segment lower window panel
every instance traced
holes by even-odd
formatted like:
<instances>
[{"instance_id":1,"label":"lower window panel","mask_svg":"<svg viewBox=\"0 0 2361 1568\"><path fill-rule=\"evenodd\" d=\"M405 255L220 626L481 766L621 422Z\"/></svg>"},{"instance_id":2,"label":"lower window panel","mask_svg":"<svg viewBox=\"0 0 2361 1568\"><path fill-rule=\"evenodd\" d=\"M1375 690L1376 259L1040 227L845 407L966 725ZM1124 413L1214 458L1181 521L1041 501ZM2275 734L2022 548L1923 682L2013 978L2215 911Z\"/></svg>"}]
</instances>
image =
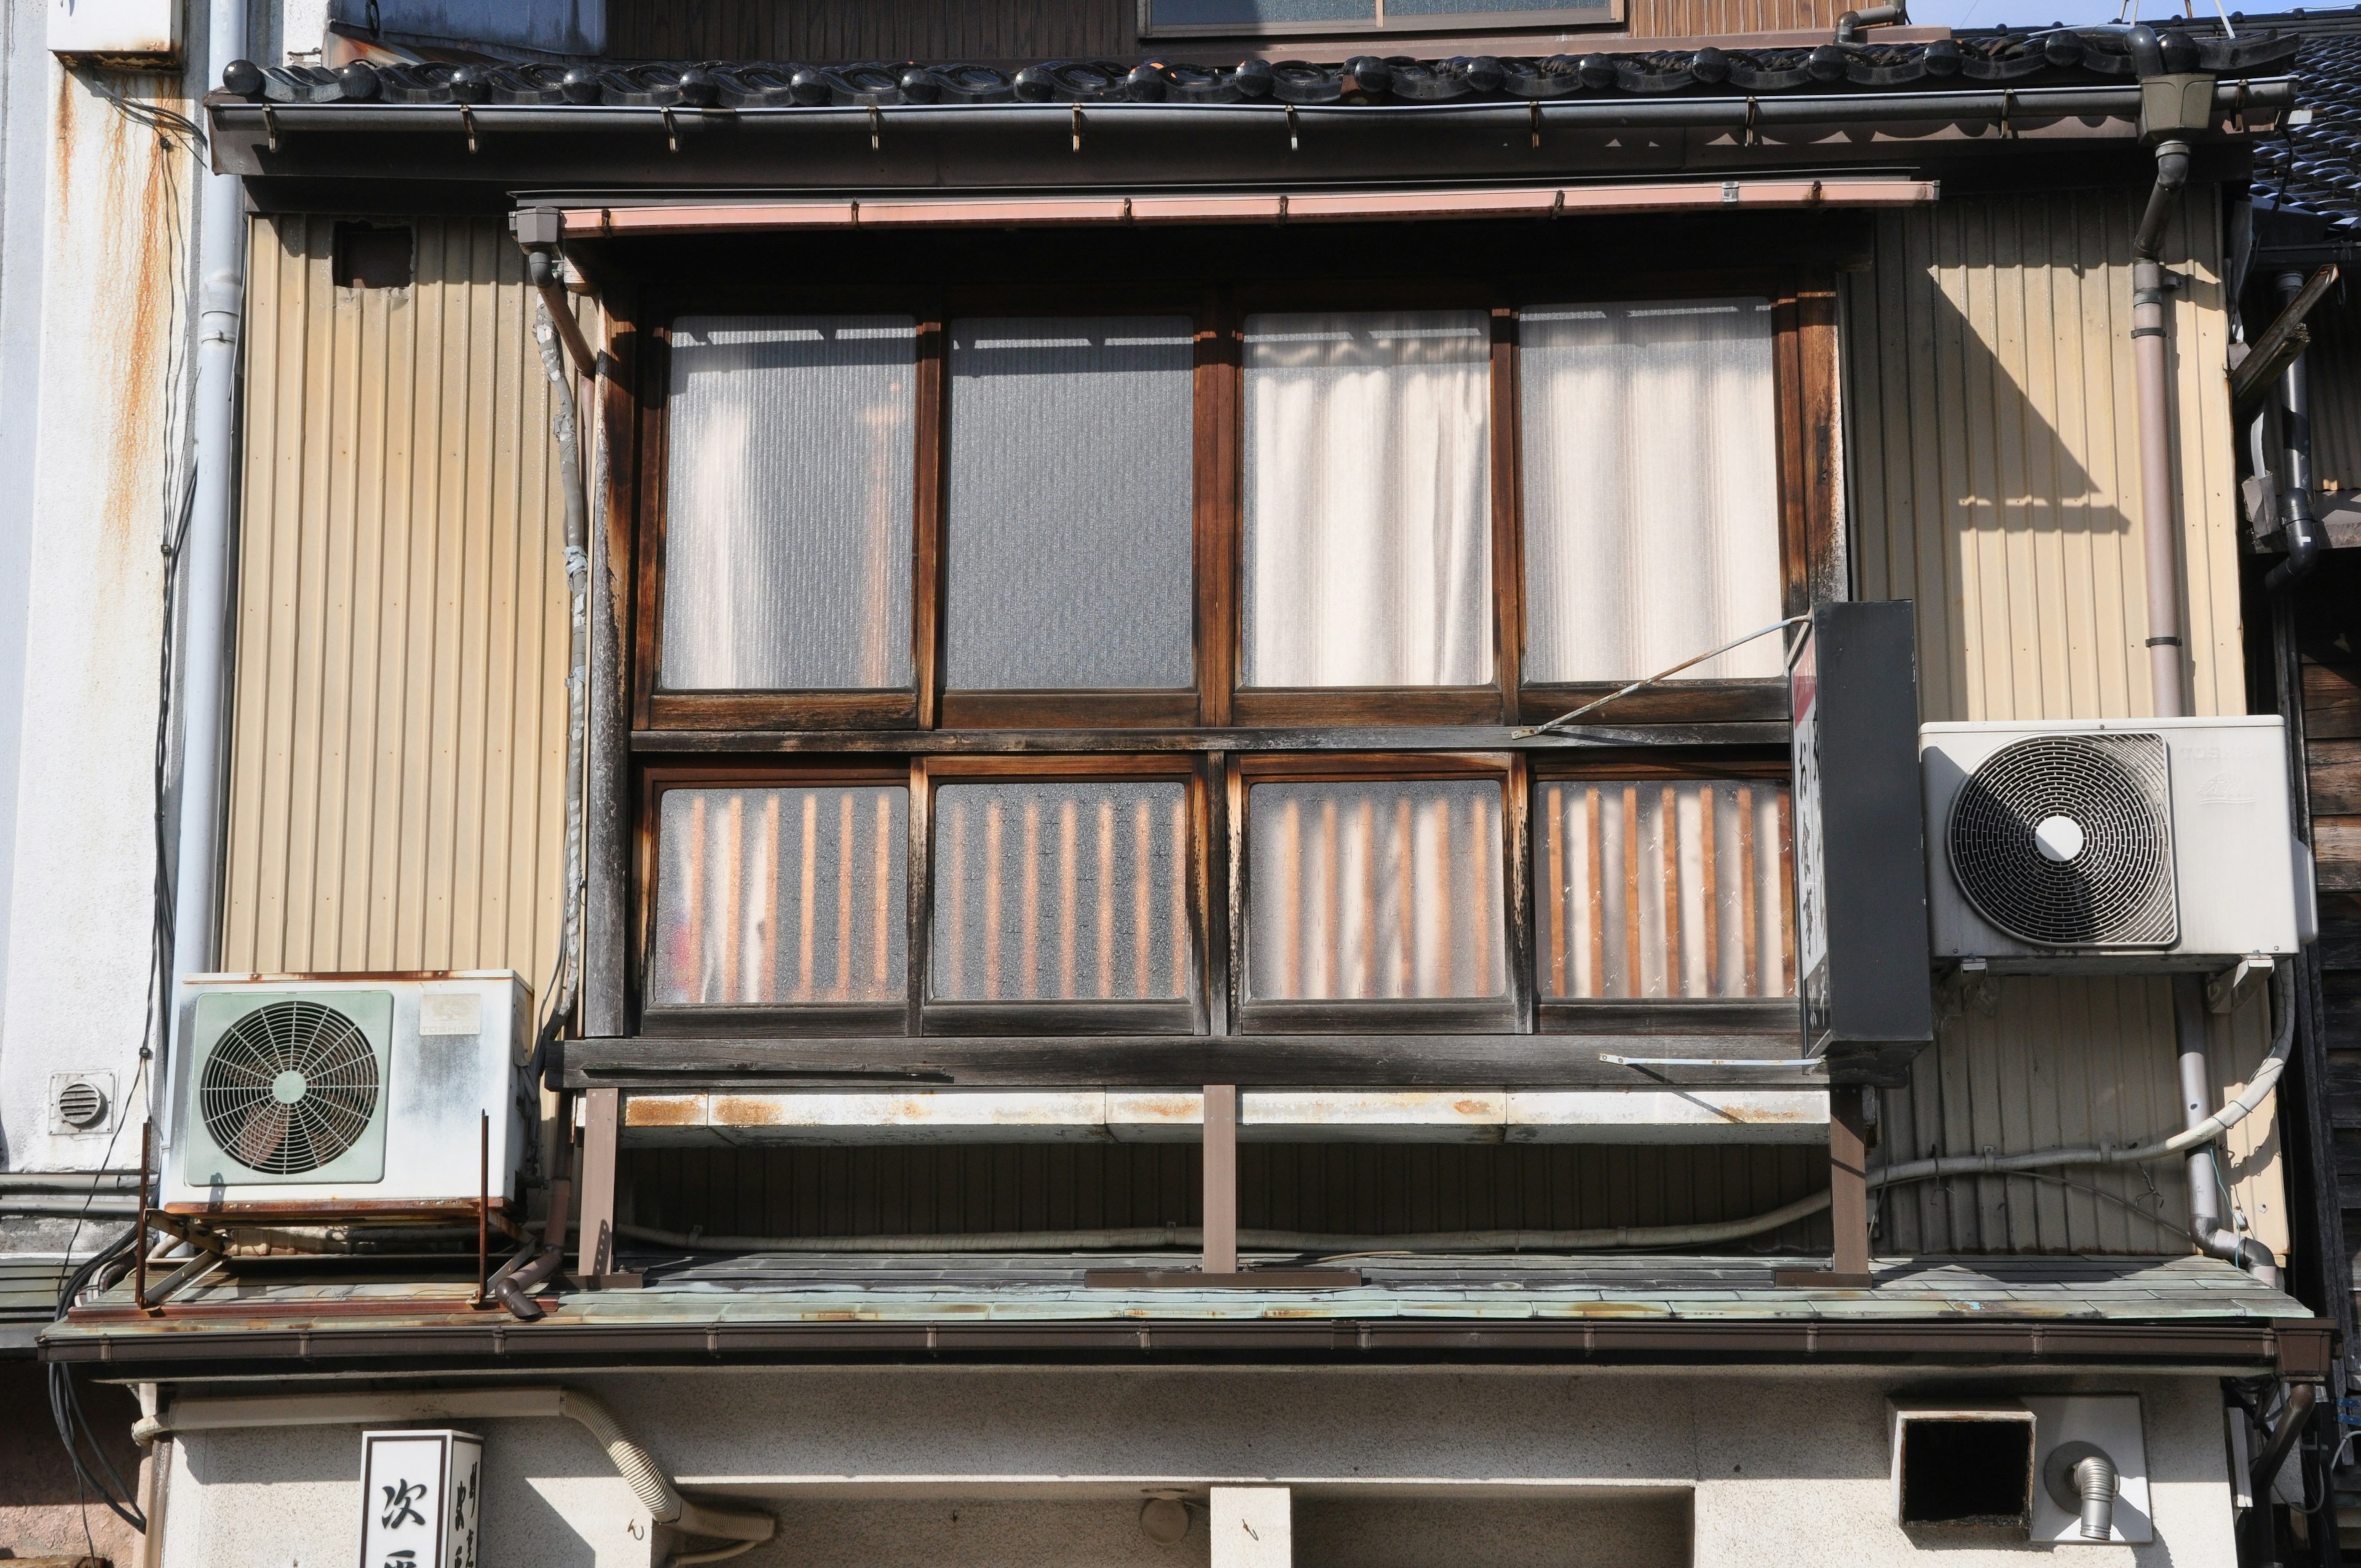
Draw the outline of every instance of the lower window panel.
<instances>
[{"instance_id":1,"label":"lower window panel","mask_svg":"<svg viewBox=\"0 0 2361 1568\"><path fill-rule=\"evenodd\" d=\"M1250 995L1259 1001L1488 998L1507 994L1501 828L1502 789L1497 779L1257 783L1250 788L1247 838L1249 871L1248 970Z\"/></svg>"},{"instance_id":2,"label":"lower window panel","mask_svg":"<svg viewBox=\"0 0 2361 1568\"><path fill-rule=\"evenodd\" d=\"M673 788L663 793L659 808L654 936L648 989L651 1004L788 1005L901 1002L906 991L907 790L896 784L796 788Z\"/></svg>"},{"instance_id":3,"label":"lower window panel","mask_svg":"<svg viewBox=\"0 0 2361 1568\"><path fill-rule=\"evenodd\" d=\"M1545 999L1710 999L1784 997L1795 994L1791 812L1787 786L1769 779L1698 781L1543 779L1534 782L1539 993Z\"/></svg>"},{"instance_id":4,"label":"lower window panel","mask_svg":"<svg viewBox=\"0 0 2361 1568\"><path fill-rule=\"evenodd\" d=\"M1190 857L1187 786L1179 782L1066 783L1011 779L938 785L932 797L934 875L930 996L941 1001L1169 1000L1187 997L1191 982L1191 927L1185 893Z\"/></svg>"}]
</instances>

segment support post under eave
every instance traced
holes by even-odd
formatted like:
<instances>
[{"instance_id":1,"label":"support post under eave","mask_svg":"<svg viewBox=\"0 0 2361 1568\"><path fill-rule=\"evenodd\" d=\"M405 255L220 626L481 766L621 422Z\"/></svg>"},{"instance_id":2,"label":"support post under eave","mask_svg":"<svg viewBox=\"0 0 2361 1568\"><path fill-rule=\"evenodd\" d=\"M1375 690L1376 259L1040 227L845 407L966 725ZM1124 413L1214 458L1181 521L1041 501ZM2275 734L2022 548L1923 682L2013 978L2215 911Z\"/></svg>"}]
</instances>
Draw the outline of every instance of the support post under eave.
<instances>
[{"instance_id":1,"label":"support post under eave","mask_svg":"<svg viewBox=\"0 0 2361 1568\"><path fill-rule=\"evenodd\" d=\"M595 1288L614 1274L614 1223L617 1155L620 1126L620 1091L613 1088L593 1088L584 1091L585 1123L580 1167L581 1187L580 1225L577 1272L583 1285Z\"/></svg>"},{"instance_id":2,"label":"support post under eave","mask_svg":"<svg viewBox=\"0 0 2361 1568\"><path fill-rule=\"evenodd\" d=\"M1203 1087L1202 1156L1202 1273L1211 1276L1229 1276L1237 1274L1237 1091L1235 1085L1210 1085Z\"/></svg>"},{"instance_id":3,"label":"support post under eave","mask_svg":"<svg viewBox=\"0 0 2361 1568\"><path fill-rule=\"evenodd\" d=\"M1829 1267L1785 1268L1774 1271L1774 1283L1780 1287L1863 1289L1872 1288L1867 1172L1868 1128L1863 1090L1858 1086L1831 1086L1829 1116L1831 1256Z\"/></svg>"}]
</instances>

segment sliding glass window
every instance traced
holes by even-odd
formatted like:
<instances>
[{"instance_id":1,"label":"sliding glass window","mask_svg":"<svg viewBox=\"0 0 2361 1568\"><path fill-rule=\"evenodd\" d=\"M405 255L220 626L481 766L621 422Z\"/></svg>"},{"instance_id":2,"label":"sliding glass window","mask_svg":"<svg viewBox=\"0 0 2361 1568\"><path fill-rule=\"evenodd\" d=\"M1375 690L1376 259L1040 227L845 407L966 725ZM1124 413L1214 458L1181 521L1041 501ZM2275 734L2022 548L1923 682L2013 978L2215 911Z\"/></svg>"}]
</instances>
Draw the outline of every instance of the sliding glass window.
<instances>
[{"instance_id":1,"label":"sliding glass window","mask_svg":"<svg viewBox=\"0 0 2361 1568\"><path fill-rule=\"evenodd\" d=\"M1778 620L1784 613L1772 305L1759 298L1529 307L1521 313L1519 347L1526 621L1522 679L1536 684L1623 682L1650 674ZM1776 676L1781 673L1781 641L1765 637L1685 672L1682 680Z\"/></svg>"},{"instance_id":2,"label":"sliding glass window","mask_svg":"<svg viewBox=\"0 0 2361 1568\"><path fill-rule=\"evenodd\" d=\"M1493 679L1489 327L1486 312L1460 310L1253 314L1245 319L1241 685L1251 687L1399 687L1480 685Z\"/></svg>"},{"instance_id":3,"label":"sliding glass window","mask_svg":"<svg viewBox=\"0 0 2361 1568\"><path fill-rule=\"evenodd\" d=\"M907 688L913 680L910 632L917 323L908 315L688 316L674 321L669 339L660 682L666 691L814 691Z\"/></svg>"},{"instance_id":4,"label":"sliding glass window","mask_svg":"<svg viewBox=\"0 0 2361 1568\"><path fill-rule=\"evenodd\" d=\"M964 319L950 323L944 685L953 690L1187 688L1193 683L1192 323L1186 316Z\"/></svg>"}]
</instances>

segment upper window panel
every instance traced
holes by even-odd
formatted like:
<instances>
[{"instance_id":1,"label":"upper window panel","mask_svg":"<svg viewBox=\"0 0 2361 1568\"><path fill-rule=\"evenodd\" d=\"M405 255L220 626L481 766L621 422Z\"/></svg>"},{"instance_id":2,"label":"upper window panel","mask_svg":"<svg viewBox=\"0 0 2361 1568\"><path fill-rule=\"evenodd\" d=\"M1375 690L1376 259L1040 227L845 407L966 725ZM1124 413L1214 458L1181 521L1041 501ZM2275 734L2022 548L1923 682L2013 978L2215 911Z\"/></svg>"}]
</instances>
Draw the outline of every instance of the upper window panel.
<instances>
[{"instance_id":1,"label":"upper window panel","mask_svg":"<svg viewBox=\"0 0 2361 1568\"><path fill-rule=\"evenodd\" d=\"M1772 314L1767 302L1743 299L1529 308L1520 323L1527 623L1523 678L1540 684L1635 679L1778 619L1783 614ZM1692 668L1684 679L1779 675L1780 643L1763 639Z\"/></svg>"},{"instance_id":2,"label":"upper window panel","mask_svg":"<svg viewBox=\"0 0 2361 1568\"><path fill-rule=\"evenodd\" d=\"M1546 24L1564 25L1602 24L1615 20L1619 13L1611 0L1148 0L1147 31L1149 35L1180 32L1301 33L1394 29L1410 30Z\"/></svg>"},{"instance_id":3,"label":"upper window panel","mask_svg":"<svg viewBox=\"0 0 2361 1568\"><path fill-rule=\"evenodd\" d=\"M892 689L912 685L910 622L916 323L911 316L685 316L673 324L670 345L661 652L661 684L674 691Z\"/></svg>"},{"instance_id":4,"label":"upper window panel","mask_svg":"<svg viewBox=\"0 0 2361 1568\"><path fill-rule=\"evenodd\" d=\"M1482 311L1250 314L1245 329L1242 684L1263 687L1479 685L1492 680L1488 320Z\"/></svg>"},{"instance_id":5,"label":"upper window panel","mask_svg":"<svg viewBox=\"0 0 2361 1568\"><path fill-rule=\"evenodd\" d=\"M968 319L951 323L945 685L958 690L1185 688L1192 684L1192 324L1188 317Z\"/></svg>"}]
</instances>

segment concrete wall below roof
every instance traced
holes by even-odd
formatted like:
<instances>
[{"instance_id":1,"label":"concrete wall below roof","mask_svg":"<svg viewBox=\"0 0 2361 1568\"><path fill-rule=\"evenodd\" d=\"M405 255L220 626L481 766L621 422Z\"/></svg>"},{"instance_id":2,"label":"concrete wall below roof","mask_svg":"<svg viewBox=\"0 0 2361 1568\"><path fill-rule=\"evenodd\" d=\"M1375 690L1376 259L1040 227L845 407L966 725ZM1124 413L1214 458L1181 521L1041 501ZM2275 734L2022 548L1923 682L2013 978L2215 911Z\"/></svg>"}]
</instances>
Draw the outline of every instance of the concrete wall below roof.
<instances>
[{"instance_id":1,"label":"concrete wall below roof","mask_svg":"<svg viewBox=\"0 0 2361 1568\"><path fill-rule=\"evenodd\" d=\"M1459 1556L1492 1563L1901 1564L1930 1550L1893 1523L1887 1398L1941 1391L1987 1397L2074 1389L2139 1394L2158 1538L2151 1546L2088 1548L2078 1566L2235 1564L2219 1385L2212 1377L1973 1376L1934 1380L1846 1369L1702 1375L1514 1369L873 1368L577 1375L693 1494L760 1503L782 1520L778 1540L740 1559L751 1568L814 1563L1203 1563L1203 1515L1178 1546L1153 1548L1134 1523L1143 1497L1169 1488L1201 1501L1211 1484L1285 1485L1294 1491L1298 1563L1381 1568ZM359 1519L357 1427L192 1432L175 1440L165 1524L164 1568L341 1567L352 1560ZM486 1560L518 1568L653 1563L664 1543L587 1435L568 1422L466 1422L487 1434ZM1944 1568L1995 1568L2041 1548L1942 1544Z\"/></svg>"}]
</instances>

